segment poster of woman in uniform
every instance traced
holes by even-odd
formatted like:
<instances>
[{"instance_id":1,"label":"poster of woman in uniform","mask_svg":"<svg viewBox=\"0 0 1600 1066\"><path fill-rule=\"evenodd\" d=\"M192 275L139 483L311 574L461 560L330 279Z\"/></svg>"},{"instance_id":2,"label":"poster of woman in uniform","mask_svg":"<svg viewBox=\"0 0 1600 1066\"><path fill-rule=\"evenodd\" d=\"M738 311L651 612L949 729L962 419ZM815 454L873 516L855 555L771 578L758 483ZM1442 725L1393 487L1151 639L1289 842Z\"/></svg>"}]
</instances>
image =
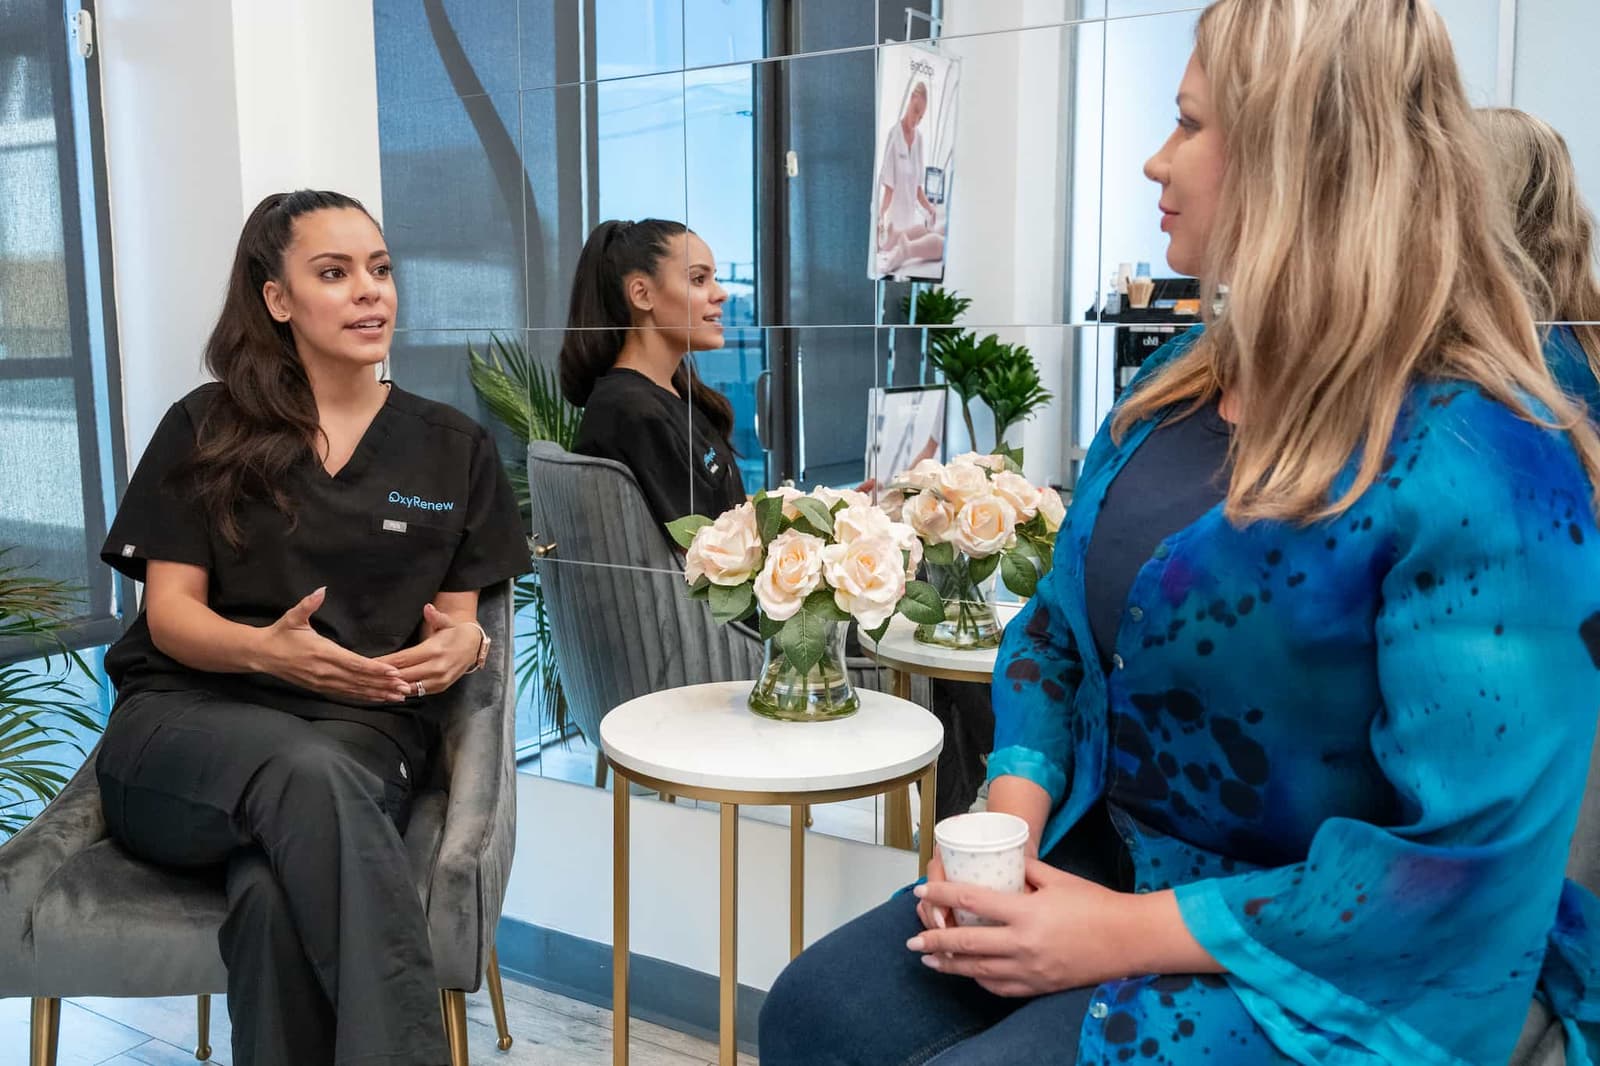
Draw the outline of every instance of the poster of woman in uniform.
<instances>
[{"instance_id":1,"label":"poster of woman in uniform","mask_svg":"<svg viewBox=\"0 0 1600 1066\"><path fill-rule=\"evenodd\" d=\"M960 67L958 60L924 47L906 45L879 49L877 118L878 142L872 203L872 232L869 274L873 279L888 277L937 281L943 278Z\"/></svg>"}]
</instances>

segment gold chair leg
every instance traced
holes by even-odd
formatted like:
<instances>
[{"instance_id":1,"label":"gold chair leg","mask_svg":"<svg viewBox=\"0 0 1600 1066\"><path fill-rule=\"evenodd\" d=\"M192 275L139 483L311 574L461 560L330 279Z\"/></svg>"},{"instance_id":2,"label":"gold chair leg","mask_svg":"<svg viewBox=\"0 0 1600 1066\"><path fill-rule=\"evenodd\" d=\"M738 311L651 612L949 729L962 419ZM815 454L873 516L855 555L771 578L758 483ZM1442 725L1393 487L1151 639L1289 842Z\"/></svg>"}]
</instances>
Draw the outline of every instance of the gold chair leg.
<instances>
[{"instance_id":1,"label":"gold chair leg","mask_svg":"<svg viewBox=\"0 0 1600 1066\"><path fill-rule=\"evenodd\" d=\"M207 993L197 996L197 1027L198 1037L195 1058L202 1062L211 1058L212 1050L209 1040L211 997Z\"/></svg>"},{"instance_id":2,"label":"gold chair leg","mask_svg":"<svg viewBox=\"0 0 1600 1066\"><path fill-rule=\"evenodd\" d=\"M497 949L492 948L488 959L487 978L493 1015L498 1035L497 1048L503 1052L508 1051L513 1043L507 1023L502 982L497 956Z\"/></svg>"},{"instance_id":3,"label":"gold chair leg","mask_svg":"<svg viewBox=\"0 0 1600 1066\"><path fill-rule=\"evenodd\" d=\"M32 1001L30 1036L30 1066L56 1066L61 1003L58 998L34 997Z\"/></svg>"},{"instance_id":4,"label":"gold chair leg","mask_svg":"<svg viewBox=\"0 0 1600 1066\"><path fill-rule=\"evenodd\" d=\"M451 1066L469 1066L465 993L458 990L441 990L440 994L441 1006L446 1036L451 1058Z\"/></svg>"}]
</instances>

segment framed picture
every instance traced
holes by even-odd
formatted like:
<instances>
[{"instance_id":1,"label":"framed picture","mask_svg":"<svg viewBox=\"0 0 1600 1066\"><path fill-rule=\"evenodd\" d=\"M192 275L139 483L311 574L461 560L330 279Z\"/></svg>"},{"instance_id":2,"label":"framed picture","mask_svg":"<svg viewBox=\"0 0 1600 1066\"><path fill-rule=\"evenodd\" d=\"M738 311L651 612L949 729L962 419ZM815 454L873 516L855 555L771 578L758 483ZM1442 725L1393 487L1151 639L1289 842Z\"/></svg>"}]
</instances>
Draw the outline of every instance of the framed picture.
<instances>
[{"instance_id":1,"label":"framed picture","mask_svg":"<svg viewBox=\"0 0 1600 1066\"><path fill-rule=\"evenodd\" d=\"M898 475L925 458L942 459L948 389L945 385L873 388L869 394L869 434L865 468L867 478L882 490Z\"/></svg>"},{"instance_id":2,"label":"framed picture","mask_svg":"<svg viewBox=\"0 0 1600 1066\"><path fill-rule=\"evenodd\" d=\"M879 50L876 114L877 151L871 202L872 231L869 255L869 277L937 281L944 277L960 76L960 60L930 48L910 44L886 46Z\"/></svg>"}]
</instances>

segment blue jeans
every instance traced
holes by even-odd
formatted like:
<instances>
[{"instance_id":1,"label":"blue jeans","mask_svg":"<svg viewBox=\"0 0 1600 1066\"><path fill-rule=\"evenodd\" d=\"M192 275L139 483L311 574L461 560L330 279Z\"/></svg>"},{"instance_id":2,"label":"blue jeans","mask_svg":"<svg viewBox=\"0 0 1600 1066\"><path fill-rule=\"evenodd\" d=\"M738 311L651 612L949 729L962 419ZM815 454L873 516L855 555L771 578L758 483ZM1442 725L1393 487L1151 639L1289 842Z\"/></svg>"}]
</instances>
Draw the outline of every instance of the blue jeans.
<instances>
[{"instance_id":1,"label":"blue jeans","mask_svg":"<svg viewBox=\"0 0 1600 1066\"><path fill-rule=\"evenodd\" d=\"M763 1066L1031 1066L1070 1066L1076 1062L1080 1028L1095 990L1076 989L1030 999L992 996L969 978L941 974L927 968L904 943L923 929L912 894L903 893L845 925L806 950L783 971L768 994L759 1019L759 1059Z\"/></svg>"}]
</instances>

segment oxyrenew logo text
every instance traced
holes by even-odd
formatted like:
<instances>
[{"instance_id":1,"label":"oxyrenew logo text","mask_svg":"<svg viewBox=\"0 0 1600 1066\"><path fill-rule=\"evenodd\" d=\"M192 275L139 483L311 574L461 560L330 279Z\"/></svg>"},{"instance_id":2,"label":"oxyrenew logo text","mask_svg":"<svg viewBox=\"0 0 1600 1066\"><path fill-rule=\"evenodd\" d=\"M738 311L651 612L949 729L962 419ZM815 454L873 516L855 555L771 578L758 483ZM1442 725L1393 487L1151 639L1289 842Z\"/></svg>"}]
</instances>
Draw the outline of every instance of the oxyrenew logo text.
<instances>
[{"instance_id":1,"label":"oxyrenew logo text","mask_svg":"<svg viewBox=\"0 0 1600 1066\"><path fill-rule=\"evenodd\" d=\"M426 500L416 496L409 496L396 491L391 491L388 496L388 502L404 506L433 511L452 511L455 503L448 501L443 502Z\"/></svg>"}]
</instances>

